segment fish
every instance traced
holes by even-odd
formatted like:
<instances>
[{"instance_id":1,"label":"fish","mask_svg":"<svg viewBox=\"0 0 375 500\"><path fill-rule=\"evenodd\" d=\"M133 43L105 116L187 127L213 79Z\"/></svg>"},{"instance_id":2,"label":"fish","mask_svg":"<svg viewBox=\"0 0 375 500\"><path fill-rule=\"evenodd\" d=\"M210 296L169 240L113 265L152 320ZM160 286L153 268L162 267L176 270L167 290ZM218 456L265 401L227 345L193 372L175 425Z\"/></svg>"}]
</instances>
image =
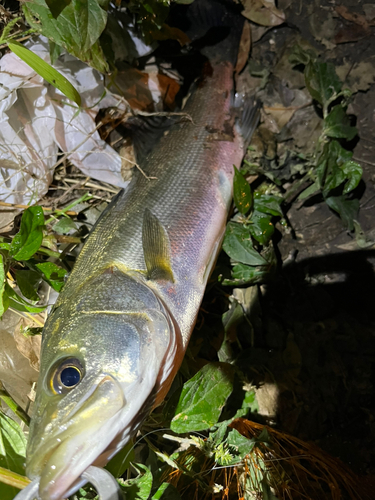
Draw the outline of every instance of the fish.
<instances>
[{"instance_id":1,"label":"fish","mask_svg":"<svg viewBox=\"0 0 375 500\"><path fill-rule=\"evenodd\" d=\"M199 0L186 7L187 17L198 32L198 40L204 38L209 24L219 27L211 44L199 48L205 61L202 76L195 83L183 111L189 118L175 120L149 152L147 136L141 137L138 158L142 171L137 171L126 190L119 193L98 220L82 249L71 273L46 322L42 335L40 370L27 448L26 473L30 479L39 478L39 495L41 500L60 500L77 489L82 474L91 465L102 467L133 438L146 416L163 401L181 364L195 323L206 285L221 247L231 202L234 165L240 167L250 137L258 122L259 114L256 103L235 97L234 71L243 22L243 18L229 6L215 0Z\"/></svg>"}]
</instances>

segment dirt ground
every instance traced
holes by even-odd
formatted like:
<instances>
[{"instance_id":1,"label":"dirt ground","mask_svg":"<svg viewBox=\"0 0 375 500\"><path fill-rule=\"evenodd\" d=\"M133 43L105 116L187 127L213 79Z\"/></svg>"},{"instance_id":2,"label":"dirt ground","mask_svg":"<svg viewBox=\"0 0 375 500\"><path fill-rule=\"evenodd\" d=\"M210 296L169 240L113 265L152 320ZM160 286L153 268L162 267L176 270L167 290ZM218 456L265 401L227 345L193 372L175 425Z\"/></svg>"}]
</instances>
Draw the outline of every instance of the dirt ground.
<instances>
[{"instance_id":1,"label":"dirt ground","mask_svg":"<svg viewBox=\"0 0 375 500\"><path fill-rule=\"evenodd\" d=\"M373 26L364 31L361 26L343 18L335 10L337 6L345 6L349 12L364 15L375 11L373 4L357 0L327 1L282 0L278 6L285 9L287 24L272 30L253 46L253 58L276 75L279 84L288 83L289 74L280 72L280 61L292 37L303 37L324 59L333 63L347 85L355 92L349 110L357 117L358 139L354 145L354 158L363 166L363 180L358 188L360 199L359 222L369 242L367 248L359 248L352 235L347 232L338 217L323 203L294 203L287 215L293 231L288 234L284 232L278 246L284 264L281 273L275 281L262 288L262 327L257 331L256 344L262 355L262 361L275 379L279 388L277 419L280 428L307 441L311 440L333 455L340 458L360 474L375 475L375 386L375 355L374 276L375 250L371 241L374 234L375 208L374 168L375 128L375 32Z\"/></svg>"}]
</instances>

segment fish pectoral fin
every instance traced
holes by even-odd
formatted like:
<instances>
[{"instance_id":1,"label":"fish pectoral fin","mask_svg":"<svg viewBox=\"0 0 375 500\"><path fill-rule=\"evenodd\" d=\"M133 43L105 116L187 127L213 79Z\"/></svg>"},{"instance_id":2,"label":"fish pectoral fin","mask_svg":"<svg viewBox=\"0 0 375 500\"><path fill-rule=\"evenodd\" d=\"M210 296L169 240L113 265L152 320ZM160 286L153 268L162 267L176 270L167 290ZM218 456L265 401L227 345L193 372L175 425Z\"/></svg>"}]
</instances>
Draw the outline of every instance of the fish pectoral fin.
<instances>
[{"instance_id":1,"label":"fish pectoral fin","mask_svg":"<svg viewBox=\"0 0 375 500\"><path fill-rule=\"evenodd\" d=\"M162 279L174 282L174 278L171 265L171 254L169 237L165 228L159 220L150 210L146 208L144 214L142 232L142 240L144 256L147 272L147 279L156 280Z\"/></svg>"}]
</instances>

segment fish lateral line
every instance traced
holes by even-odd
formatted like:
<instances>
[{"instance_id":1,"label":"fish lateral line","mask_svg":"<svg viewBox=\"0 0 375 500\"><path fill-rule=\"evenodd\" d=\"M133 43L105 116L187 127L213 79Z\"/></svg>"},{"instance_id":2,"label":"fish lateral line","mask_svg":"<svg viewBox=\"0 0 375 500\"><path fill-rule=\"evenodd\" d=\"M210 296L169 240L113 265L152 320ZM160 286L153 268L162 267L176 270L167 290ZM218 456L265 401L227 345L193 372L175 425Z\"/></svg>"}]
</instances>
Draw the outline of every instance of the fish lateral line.
<instances>
[{"instance_id":1,"label":"fish lateral line","mask_svg":"<svg viewBox=\"0 0 375 500\"><path fill-rule=\"evenodd\" d=\"M136 316L136 315L140 316L147 315L145 312L139 311L114 311L102 310L86 311L82 311L81 309L80 313L88 315L104 314L113 315L121 315Z\"/></svg>"}]
</instances>

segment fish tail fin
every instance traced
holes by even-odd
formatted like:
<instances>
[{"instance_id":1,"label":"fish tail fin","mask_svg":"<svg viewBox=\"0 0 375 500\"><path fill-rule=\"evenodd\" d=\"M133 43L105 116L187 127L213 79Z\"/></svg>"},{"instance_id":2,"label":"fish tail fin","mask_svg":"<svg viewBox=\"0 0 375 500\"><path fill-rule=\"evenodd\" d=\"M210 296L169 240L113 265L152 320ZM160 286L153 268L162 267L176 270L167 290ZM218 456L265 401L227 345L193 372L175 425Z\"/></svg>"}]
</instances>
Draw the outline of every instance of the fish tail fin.
<instances>
[{"instance_id":1,"label":"fish tail fin","mask_svg":"<svg viewBox=\"0 0 375 500\"><path fill-rule=\"evenodd\" d=\"M229 61L235 66L237 60L238 50L244 23L244 18L241 14L241 7L232 0L196 0L191 4L184 7L179 14L179 27L186 32L192 42L190 47L198 51L209 60L211 64L215 64L225 61Z\"/></svg>"}]
</instances>

